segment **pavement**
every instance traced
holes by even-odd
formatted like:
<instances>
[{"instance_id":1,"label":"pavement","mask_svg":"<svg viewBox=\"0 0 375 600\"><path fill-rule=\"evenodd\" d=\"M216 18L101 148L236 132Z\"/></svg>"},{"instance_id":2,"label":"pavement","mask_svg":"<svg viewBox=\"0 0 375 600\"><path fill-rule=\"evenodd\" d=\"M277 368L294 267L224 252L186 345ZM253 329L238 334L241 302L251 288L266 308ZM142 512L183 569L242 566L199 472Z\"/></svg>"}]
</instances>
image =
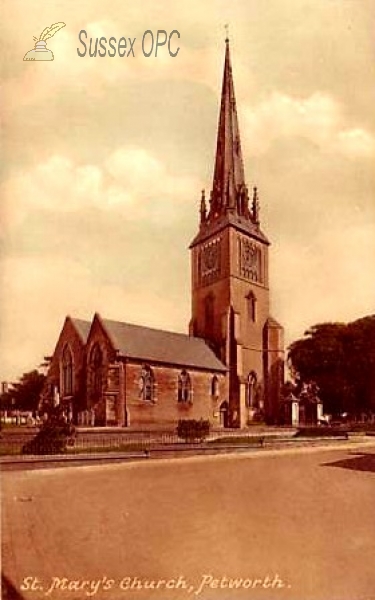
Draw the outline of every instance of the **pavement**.
<instances>
[{"instance_id":1,"label":"pavement","mask_svg":"<svg viewBox=\"0 0 375 600\"><path fill-rule=\"evenodd\" d=\"M274 600L375 600L375 573L373 567L375 552L375 439L355 444L350 441L337 442L335 446L269 449L244 453L125 463L116 463L2 473L2 542L3 598L13 600L51 598L73 600L91 597L112 600L177 600L189 598L201 600Z\"/></svg>"}]
</instances>

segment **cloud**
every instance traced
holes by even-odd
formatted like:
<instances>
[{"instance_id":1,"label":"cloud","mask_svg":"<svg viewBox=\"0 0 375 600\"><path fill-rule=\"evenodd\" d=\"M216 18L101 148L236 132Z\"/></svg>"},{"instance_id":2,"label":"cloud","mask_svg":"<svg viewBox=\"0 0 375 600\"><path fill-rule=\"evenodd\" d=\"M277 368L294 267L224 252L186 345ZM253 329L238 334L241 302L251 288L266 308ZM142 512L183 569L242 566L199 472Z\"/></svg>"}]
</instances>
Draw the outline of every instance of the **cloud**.
<instances>
[{"instance_id":1,"label":"cloud","mask_svg":"<svg viewBox=\"0 0 375 600\"><path fill-rule=\"evenodd\" d=\"M172 329L187 330L188 292L184 301L176 301L182 286L187 285L188 277L186 247L189 235L187 213L191 213L191 204L201 186L193 177L174 174L155 156L138 147L121 147L110 154L100 165L78 164L68 157L56 155L28 169L16 169L2 187L7 225L4 242L7 251L2 262L1 333L2 372L13 378L17 376L17 364L24 370L35 367L45 353L51 352L66 313L89 319L95 311L112 318ZM108 243L109 236L113 236L113 243ZM180 246L176 251L176 238ZM168 286L169 294L163 294Z\"/></svg>"},{"instance_id":2,"label":"cloud","mask_svg":"<svg viewBox=\"0 0 375 600\"><path fill-rule=\"evenodd\" d=\"M324 154L339 153L349 158L368 158L375 157L375 138L371 133L358 126L354 128L348 127L342 106L329 95L317 91L307 98L297 98L278 92L273 92L255 107L245 106L243 111L245 119L245 135L248 140L252 140L251 146L259 153L267 152L272 145L280 138L302 138L314 144L316 150Z\"/></svg>"},{"instance_id":3,"label":"cloud","mask_svg":"<svg viewBox=\"0 0 375 600\"><path fill-rule=\"evenodd\" d=\"M95 278L95 273L88 266L73 258L52 256L40 256L36 257L13 257L5 259L2 265L1 334L0 357L2 374L12 379L16 378L22 374L19 370L21 364L24 371L35 368L42 362L44 356L52 353L67 312L72 316L90 320L96 310L104 317L138 323L145 325L175 330L187 329L187 322L184 327L184 306L180 303L176 303L171 295L161 295L149 288L146 293L135 281L130 281L127 286L106 283Z\"/></svg>"},{"instance_id":4,"label":"cloud","mask_svg":"<svg viewBox=\"0 0 375 600\"><path fill-rule=\"evenodd\" d=\"M124 220L136 220L145 218L158 223L178 220L184 212L184 204L196 195L201 186L195 178L171 173L159 159L141 148L131 147L122 147L113 152L100 166L86 164L82 165L76 164L66 156L53 156L42 163L25 170L15 170L2 187L8 229L26 219L28 214L36 210L41 210L62 213L73 213L86 210L91 207L106 210L121 211L121 215Z\"/></svg>"},{"instance_id":5,"label":"cloud","mask_svg":"<svg viewBox=\"0 0 375 600\"><path fill-rule=\"evenodd\" d=\"M337 149L343 154L351 158L373 158L375 155L375 138L368 132L360 128L356 128L339 132L337 136Z\"/></svg>"},{"instance_id":6,"label":"cloud","mask_svg":"<svg viewBox=\"0 0 375 600\"><path fill-rule=\"evenodd\" d=\"M105 167L108 173L113 177L115 181L126 189L131 189L135 195L148 198L152 197L173 196L177 202L182 199L189 197L190 194L197 194L197 190L199 190L198 183L194 178L185 176L175 176L169 172L165 165L154 156L142 149L136 148L121 148L110 155L108 159L105 163Z\"/></svg>"}]
</instances>

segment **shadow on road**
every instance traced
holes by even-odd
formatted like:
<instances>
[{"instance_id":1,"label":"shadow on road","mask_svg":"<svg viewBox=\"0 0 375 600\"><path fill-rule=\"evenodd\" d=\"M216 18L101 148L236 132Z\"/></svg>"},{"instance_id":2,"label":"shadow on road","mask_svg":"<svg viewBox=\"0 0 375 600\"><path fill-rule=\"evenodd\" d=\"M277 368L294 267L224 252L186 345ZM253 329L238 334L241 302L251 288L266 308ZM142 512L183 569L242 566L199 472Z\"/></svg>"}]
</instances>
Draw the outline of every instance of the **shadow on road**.
<instances>
[{"instance_id":1,"label":"shadow on road","mask_svg":"<svg viewBox=\"0 0 375 600\"><path fill-rule=\"evenodd\" d=\"M323 463L322 467L323 466L336 467L348 469L353 470L371 472L375 472L375 454L365 453L359 453L354 455L354 457L328 463Z\"/></svg>"},{"instance_id":2,"label":"shadow on road","mask_svg":"<svg viewBox=\"0 0 375 600\"><path fill-rule=\"evenodd\" d=\"M1 576L1 596L2 600L24 600L24 596L18 591L7 577L2 573Z\"/></svg>"}]
</instances>

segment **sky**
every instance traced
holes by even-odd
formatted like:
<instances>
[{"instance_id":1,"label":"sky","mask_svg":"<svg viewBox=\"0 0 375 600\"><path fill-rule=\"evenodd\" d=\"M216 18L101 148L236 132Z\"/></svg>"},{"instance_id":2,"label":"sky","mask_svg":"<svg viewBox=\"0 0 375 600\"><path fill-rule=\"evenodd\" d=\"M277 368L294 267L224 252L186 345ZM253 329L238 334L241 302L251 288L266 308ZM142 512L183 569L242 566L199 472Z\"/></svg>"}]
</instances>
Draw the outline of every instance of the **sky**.
<instances>
[{"instance_id":1,"label":"sky","mask_svg":"<svg viewBox=\"0 0 375 600\"><path fill-rule=\"evenodd\" d=\"M0 261L0 380L12 381L40 364L53 350L66 315L90 320L96 311L105 317L186 333L190 316L190 270L188 245L197 232L201 189L211 189L225 45L225 23L229 24L233 73L248 188L258 185L261 209L261 227L271 241L270 260L271 313L285 328L286 346L312 325L328 321L350 321L375 312L375 85L375 3L371 0L205 0L167 0L134 2L91 0L71 1L3 0L1 29L2 93L2 137ZM80 30L92 37L134 38L134 57L78 57ZM67 25L46 43L54 55L54 62L23 62L23 57L46 26L59 22ZM167 46L159 48L157 57L142 55L142 38L145 30L179 32L173 39L172 50L180 48L176 58L169 55Z\"/></svg>"}]
</instances>

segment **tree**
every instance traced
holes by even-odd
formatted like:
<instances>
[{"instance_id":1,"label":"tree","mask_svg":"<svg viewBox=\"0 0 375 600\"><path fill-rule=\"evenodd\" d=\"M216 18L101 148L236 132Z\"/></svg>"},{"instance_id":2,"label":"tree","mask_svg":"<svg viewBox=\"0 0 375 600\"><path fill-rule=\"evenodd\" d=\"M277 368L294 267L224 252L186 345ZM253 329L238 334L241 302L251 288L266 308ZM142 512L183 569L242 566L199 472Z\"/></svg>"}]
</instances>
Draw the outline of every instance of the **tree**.
<instances>
[{"instance_id":1,"label":"tree","mask_svg":"<svg viewBox=\"0 0 375 600\"><path fill-rule=\"evenodd\" d=\"M3 410L11 410L13 407L12 400L12 396L9 391L8 391L1 394L0 395L0 409Z\"/></svg>"},{"instance_id":2,"label":"tree","mask_svg":"<svg viewBox=\"0 0 375 600\"><path fill-rule=\"evenodd\" d=\"M70 444L74 443L74 439L76 431L74 426L67 422L63 409L61 406L51 408L47 421L42 426L35 437L27 442L22 449L22 454L61 454L66 452Z\"/></svg>"},{"instance_id":3,"label":"tree","mask_svg":"<svg viewBox=\"0 0 375 600\"><path fill-rule=\"evenodd\" d=\"M37 411L40 396L45 380L45 376L36 369L29 372L24 373L18 382L12 383L10 388L7 393L1 395L0 399L2 408L10 408L28 411Z\"/></svg>"},{"instance_id":4,"label":"tree","mask_svg":"<svg viewBox=\"0 0 375 600\"><path fill-rule=\"evenodd\" d=\"M375 410L374 385L375 359L375 314L348 324L338 323L326 323L315 325L306 331L303 338L292 343L288 350L288 359L292 376L298 387L313 380L318 385L321 399L327 412L334 414L346 412L354 414L371 410Z\"/></svg>"}]
</instances>

